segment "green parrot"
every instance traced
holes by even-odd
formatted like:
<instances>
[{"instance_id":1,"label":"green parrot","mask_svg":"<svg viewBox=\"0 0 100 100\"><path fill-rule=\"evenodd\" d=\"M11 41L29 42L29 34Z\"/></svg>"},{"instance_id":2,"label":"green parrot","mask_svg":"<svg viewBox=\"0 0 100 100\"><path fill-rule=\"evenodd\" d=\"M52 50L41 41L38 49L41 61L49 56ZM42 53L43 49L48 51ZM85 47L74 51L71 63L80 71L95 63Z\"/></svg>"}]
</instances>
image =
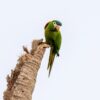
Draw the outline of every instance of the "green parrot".
<instances>
[{"instance_id":1,"label":"green parrot","mask_svg":"<svg viewBox=\"0 0 100 100\"><path fill-rule=\"evenodd\" d=\"M50 48L50 53L49 58L48 65L47 69L49 70L49 77L50 75L53 64L55 56L55 55L59 56L59 51L61 46L62 36L61 38L60 26L62 26L62 23L61 22L57 20L55 20L48 22L45 26L44 28L45 32L45 37L46 43L50 45L51 49Z\"/></svg>"}]
</instances>

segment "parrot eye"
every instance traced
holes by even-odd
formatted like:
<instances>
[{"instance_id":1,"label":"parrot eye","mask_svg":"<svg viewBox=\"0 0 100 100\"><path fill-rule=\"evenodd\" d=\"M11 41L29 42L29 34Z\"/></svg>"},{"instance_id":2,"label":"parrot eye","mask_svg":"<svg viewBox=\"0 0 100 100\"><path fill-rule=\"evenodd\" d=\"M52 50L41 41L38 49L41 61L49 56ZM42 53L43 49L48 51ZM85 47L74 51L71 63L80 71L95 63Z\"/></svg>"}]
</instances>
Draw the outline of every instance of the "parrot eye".
<instances>
[{"instance_id":1,"label":"parrot eye","mask_svg":"<svg viewBox=\"0 0 100 100\"><path fill-rule=\"evenodd\" d=\"M56 25L56 22L53 22L54 25Z\"/></svg>"}]
</instances>

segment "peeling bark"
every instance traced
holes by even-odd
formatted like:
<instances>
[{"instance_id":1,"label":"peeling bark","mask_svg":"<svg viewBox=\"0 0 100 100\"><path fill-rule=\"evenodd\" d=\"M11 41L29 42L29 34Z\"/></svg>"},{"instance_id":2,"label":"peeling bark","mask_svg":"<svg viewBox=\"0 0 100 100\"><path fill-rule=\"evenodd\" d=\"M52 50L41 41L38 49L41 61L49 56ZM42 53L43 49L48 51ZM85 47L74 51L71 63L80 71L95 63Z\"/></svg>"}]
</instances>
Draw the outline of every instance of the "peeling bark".
<instances>
[{"instance_id":1,"label":"peeling bark","mask_svg":"<svg viewBox=\"0 0 100 100\"><path fill-rule=\"evenodd\" d=\"M4 93L4 100L32 100L32 93L34 90L37 76L38 70L39 70L42 59L45 52L45 49L50 46L42 42L44 40L40 39L42 40L33 40L32 44L32 48L29 52L28 49L25 47L23 47L24 52L25 50L25 54L23 54L18 60L18 64L17 62L15 69L11 71L11 75L9 76L8 74L7 78L7 82L8 82L6 91Z\"/></svg>"}]
</instances>

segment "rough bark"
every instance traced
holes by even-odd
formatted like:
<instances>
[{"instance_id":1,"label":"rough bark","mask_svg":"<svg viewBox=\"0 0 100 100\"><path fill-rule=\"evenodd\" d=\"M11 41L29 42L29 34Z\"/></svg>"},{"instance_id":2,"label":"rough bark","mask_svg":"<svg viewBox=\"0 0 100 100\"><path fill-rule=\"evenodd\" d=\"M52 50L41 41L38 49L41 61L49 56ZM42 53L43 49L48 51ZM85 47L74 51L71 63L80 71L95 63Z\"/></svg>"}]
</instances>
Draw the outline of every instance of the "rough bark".
<instances>
[{"instance_id":1,"label":"rough bark","mask_svg":"<svg viewBox=\"0 0 100 100\"><path fill-rule=\"evenodd\" d=\"M15 69L11 71L11 75L9 76L8 74L7 78L7 82L8 82L6 91L4 93L4 100L32 100L32 93L34 89L36 81L37 74L40 67L41 62L46 48L49 47L48 45L42 42L44 40L40 39L42 40L33 40L32 44L32 48L29 52L28 49L25 47L23 47L24 52L25 50L25 54L23 54L18 60L18 64L17 62Z\"/></svg>"}]
</instances>

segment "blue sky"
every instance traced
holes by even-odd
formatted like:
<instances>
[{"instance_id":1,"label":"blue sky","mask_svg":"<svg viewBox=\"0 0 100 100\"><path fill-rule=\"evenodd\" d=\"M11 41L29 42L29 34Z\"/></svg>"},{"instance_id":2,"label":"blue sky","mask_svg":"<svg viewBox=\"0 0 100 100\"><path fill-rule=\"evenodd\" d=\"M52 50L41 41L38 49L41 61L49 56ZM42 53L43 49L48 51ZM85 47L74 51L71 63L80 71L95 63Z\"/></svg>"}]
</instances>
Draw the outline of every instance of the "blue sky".
<instances>
[{"instance_id":1,"label":"blue sky","mask_svg":"<svg viewBox=\"0 0 100 100\"><path fill-rule=\"evenodd\" d=\"M0 100L2 100L2 96L3 92L6 88L6 76L10 73L11 69L14 69L17 62L18 57L23 53L22 48L23 44L29 48L33 39L37 39L44 38L44 25L49 21L53 19L57 19L59 20L64 24L61 28L62 36L62 44L60 52L60 57L55 59L54 65L52 71L51 76L48 80L48 73L46 69L48 61L49 51L49 49L47 49L42 62L41 67L38 73L37 81L34 93L33 94L33 99L36 100L48 100L85 100L100 100L100 1L98 0L83 0L85 1L79 0L58 0L48 0L50 1L44 0L8 0L1 0L0 3L0 44L1 48L0 53L0 78L1 86L0 93L1 95Z\"/></svg>"}]
</instances>

